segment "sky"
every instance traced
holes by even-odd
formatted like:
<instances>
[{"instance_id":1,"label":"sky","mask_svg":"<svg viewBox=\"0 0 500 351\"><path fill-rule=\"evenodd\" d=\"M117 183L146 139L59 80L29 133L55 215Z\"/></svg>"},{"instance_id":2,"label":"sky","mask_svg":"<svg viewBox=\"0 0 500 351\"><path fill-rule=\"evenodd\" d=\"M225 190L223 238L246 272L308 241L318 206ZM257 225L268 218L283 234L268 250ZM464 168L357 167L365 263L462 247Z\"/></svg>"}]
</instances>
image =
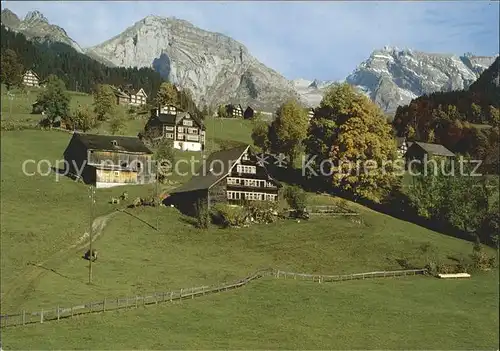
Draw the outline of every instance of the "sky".
<instances>
[{"instance_id":1,"label":"sky","mask_svg":"<svg viewBox=\"0 0 500 351\"><path fill-rule=\"evenodd\" d=\"M83 47L96 45L120 33L136 22L149 15L154 15L184 19L205 30L226 34L246 46L254 57L290 79L342 80L348 75L363 61L367 59L372 51L387 45L429 52L461 54L468 52L484 56L498 55L499 49L499 1L420 1L416 2L334 1L272 1L231 1L225 2L195 1L16 1L1 1L2 8L8 8L22 18L30 11L39 10L52 23L64 28L70 37Z\"/></svg>"}]
</instances>

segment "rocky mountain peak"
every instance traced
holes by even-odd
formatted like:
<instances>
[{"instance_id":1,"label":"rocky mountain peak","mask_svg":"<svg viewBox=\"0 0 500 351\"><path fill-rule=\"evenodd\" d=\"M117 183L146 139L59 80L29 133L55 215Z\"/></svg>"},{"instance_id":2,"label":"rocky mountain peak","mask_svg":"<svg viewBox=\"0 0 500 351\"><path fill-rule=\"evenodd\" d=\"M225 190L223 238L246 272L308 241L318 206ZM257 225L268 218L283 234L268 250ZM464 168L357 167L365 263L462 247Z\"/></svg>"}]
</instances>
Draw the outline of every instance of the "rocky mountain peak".
<instances>
[{"instance_id":1,"label":"rocky mountain peak","mask_svg":"<svg viewBox=\"0 0 500 351\"><path fill-rule=\"evenodd\" d=\"M33 11L29 11L26 15L23 21L23 22L27 23L40 22L49 23L48 19L39 11L37 10Z\"/></svg>"},{"instance_id":2,"label":"rocky mountain peak","mask_svg":"<svg viewBox=\"0 0 500 351\"><path fill-rule=\"evenodd\" d=\"M28 12L23 21L20 21L18 17L11 11L5 8L2 12L2 24L14 31L22 33L29 39L41 42L58 42L66 44L73 47L77 51L82 53L83 51L79 45L75 41L70 38L64 29L56 25L51 24L45 16L38 10Z\"/></svg>"},{"instance_id":3,"label":"rocky mountain peak","mask_svg":"<svg viewBox=\"0 0 500 351\"><path fill-rule=\"evenodd\" d=\"M297 96L292 84L286 79L251 56L244 45L222 34L203 30L186 21L172 17L167 18L151 15L137 22L119 35L98 45L86 50L87 54L112 62L115 66L134 67L152 67L170 81L183 88L189 89L193 94L194 100L200 104L215 104L236 101L244 105L251 104L261 109L275 109L278 103L291 96Z\"/></svg>"},{"instance_id":4,"label":"rocky mountain peak","mask_svg":"<svg viewBox=\"0 0 500 351\"><path fill-rule=\"evenodd\" d=\"M3 9L1 12L1 23L5 26L9 28L14 28L18 27L21 22L21 21L17 15L10 10L8 9Z\"/></svg>"}]
</instances>

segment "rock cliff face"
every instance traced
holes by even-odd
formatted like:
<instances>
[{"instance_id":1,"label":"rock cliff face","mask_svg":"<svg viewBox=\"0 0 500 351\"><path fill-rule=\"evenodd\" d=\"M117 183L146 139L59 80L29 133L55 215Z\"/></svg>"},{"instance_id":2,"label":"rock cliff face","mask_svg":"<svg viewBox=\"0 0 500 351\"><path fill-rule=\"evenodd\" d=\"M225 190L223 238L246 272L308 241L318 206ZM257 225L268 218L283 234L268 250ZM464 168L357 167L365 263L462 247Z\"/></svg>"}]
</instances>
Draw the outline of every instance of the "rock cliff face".
<instances>
[{"instance_id":1,"label":"rock cliff face","mask_svg":"<svg viewBox=\"0 0 500 351\"><path fill-rule=\"evenodd\" d=\"M79 52L83 53L82 48L73 40L68 36L64 29L56 25L52 25L39 11L29 11L22 22L18 17L18 16L8 9L4 9L1 13L1 23L11 30L22 33L29 39L41 42L59 42L64 43L72 47Z\"/></svg>"},{"instance_id":2,"label":"rock cliff face","mask_svg":"<svg viewBox=\"0 0 500 351\"><path fill-rule=\"evenodd\" d=\"M433 54L409 50L402 50L395 48L387 47L381 50L374 51L367 60L363 62L346 78L346 82L355 86L367 95L386 112L392 112L400 105L408 104L413 98L438 91L447 91L467 89L480 75L486 69L494 62L495 57L480 57L467 54L461 57L449 54ZM313 106L319 102L327 85L323 84L317 87L310 85L306 88L298 89L305 100Z\"/></svg>"},{"instance_id":3,"label":"rock cliff face","mask_svg":"<svg viewBox=\"0 0 500 351\"><path fill-rule=\"evenodd\" d=\"M289 81L254 58L242 44L225 35L203 30L184 20L154 16L149 16L137 22L119 35L96 46L84 50L59 27L50 24L39 11L30 12L22 22L14 13L6 9L2 11L1 23L33 40L62 42L109 66L142 67L152 67L170 81L191 91L196 102L201 105L214 105L231 102L249 105L261 110L274 111L278 105L288 98L294 97L313 107L318 105L326 88L335 82L303 79ZM433 54L405 49L387 47L375 51L344 80L367 95L385 111L391 114L399 105L405 105L418 96L438 91L448 91L466 89L493 63L496 57L481 57L470 54L459 56L444 54Z\"/></svg>"},{"instance_id":4,"label":"rock cliff face","mask_svg":"<svg viewBox=\"0 0 500 351\"><path fill-rule=\"evenodd\" d=\"M148 16L127 29L119 35L103 43L85 50L88 55L97 56L118 66L133 67L153 67L170 81L190 90L197 103L214 105L225 102L237 102L245 105L249 104L259 109L275 109L285 98L298 96L292 84L275 71L267 67L254 58L242 44L222 34L205 31L198 28L186 21L174 18L166 18L155 16Z\"/></svg>"}]
</instances>

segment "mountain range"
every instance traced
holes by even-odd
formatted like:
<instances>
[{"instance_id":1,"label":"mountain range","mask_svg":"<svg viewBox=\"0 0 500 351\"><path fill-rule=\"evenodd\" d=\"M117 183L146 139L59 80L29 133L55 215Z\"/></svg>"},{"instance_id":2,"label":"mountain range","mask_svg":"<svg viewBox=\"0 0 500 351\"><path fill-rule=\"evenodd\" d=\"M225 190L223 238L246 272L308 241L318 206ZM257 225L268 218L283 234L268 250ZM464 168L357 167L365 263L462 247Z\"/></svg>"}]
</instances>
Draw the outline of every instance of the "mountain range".
<instances>
[{"instance_id":1,"label":"mountain range","mask_svg":"<svg viewBox=\"0 0 500 351\"><path fill-rule=\"evenodd\" d=\"M62 42L108 66L139 67L152 67L168 80L191 91L194 99L200 105L216 105L222 103L239 103L263 110L274 110L281 102L290 97L298 98L305 104L312 107L319 105L324 91L335 81L327 81L300 79L290 81L252 56L244 45L225 35L200 29L187 21L171 17L149 16L137 22L118 35L98 45L88 48L82 48L60 27L52 24L38 11L29 12L23 20L7 8L1 12L1 23L11 30L24 34L28 39L43 42ZM495 57L481 57L466 53L462 56L428 53L392 47L386 47L375 51L344 80L353 85L368 96L386 112L393 113L398 106L407 104L416 97L438 91L448 91L466 89L494 62Z\"/></svg>"}]
</instances>

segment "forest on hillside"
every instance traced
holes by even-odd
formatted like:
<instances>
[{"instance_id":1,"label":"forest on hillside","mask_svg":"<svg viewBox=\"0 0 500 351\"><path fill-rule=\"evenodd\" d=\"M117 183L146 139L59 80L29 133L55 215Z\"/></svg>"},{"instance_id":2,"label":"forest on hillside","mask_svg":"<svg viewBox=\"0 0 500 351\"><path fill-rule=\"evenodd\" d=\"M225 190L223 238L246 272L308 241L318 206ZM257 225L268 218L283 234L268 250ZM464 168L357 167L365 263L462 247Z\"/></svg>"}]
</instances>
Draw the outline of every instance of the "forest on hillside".
<instances>
[{"instance_id":1,"label":"forest on hillside","mask_svg":"<svg viewBox=\"0 0 500 351\"><path fill-rule=\"evenodd\" d=\"M68 89L91 93L97 84L109 84L117 86L130 85L136 89L143 88L150 97L155 97L161 83L165 81L159 73L150 68L140 68L108 67L84 54L78 52L70 46L60 43L40 43L27 40L23 34L13 32L1 25L0 31L1 39L1 53L10 48L16 53L25 70L32 69L43 80L52 74L58 76L65 84Z\"/></svg>"},{"instance_id":2,"label":"forest on hillside","mask_svg":"<svg viewBox=\"0 0 500 351\"><path fill-rule=\"evenodd\" d=\"M467 154L473 157L484 159L493 153L498 149L500 118L499 114L500 96L500 88L498 81L500 56L489 68L485 70L475 83L467 90L448 92L439 92L419 97L411 101L408 105L398 107L393 122L393 126L398 136L405 136L410 140L444 144L451 151L462 154Z\"/></svg>"}]
</instances>

